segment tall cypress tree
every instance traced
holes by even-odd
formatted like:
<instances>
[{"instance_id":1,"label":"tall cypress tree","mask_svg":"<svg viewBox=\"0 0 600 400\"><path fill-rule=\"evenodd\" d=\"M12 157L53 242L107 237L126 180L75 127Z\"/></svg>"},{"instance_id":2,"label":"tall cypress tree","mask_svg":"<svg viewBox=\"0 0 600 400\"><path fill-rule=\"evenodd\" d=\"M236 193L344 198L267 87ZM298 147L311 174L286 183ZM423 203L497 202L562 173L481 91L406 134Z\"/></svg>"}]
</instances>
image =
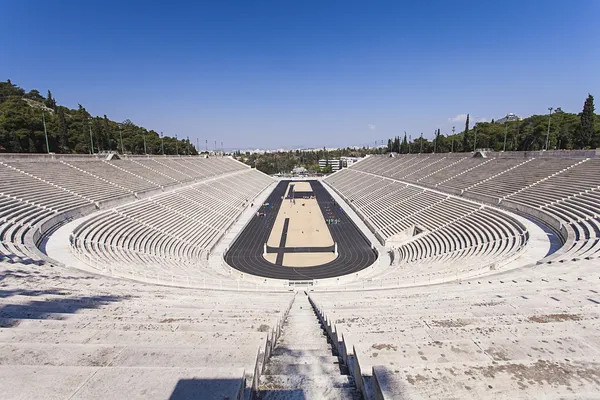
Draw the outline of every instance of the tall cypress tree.
<instances>
[{"instance_id":1,"label":"tall cypress tree","mask_svg":"<svg viewBox=\"0 0 600 400\"><path fill-rule=\"evenodd\" d=\"M467 114L466 120L465 129L463 133L462 144L462 150L465 152L469 151L469 147L468 142L469 142L468 138L469 126L469 114Z\"/></svg>"},{"instance_id":2,"label":"tall cypress tree","mask_svg":"<svg viewBox=\"0 0 600 400\"><path fill-rule=\"evenodd\" d=\"M407 136L406 132L405 132L401 147L401 153L404 154L408 153L408 145Z\"/></svg>"},{"instance_id":3,"label":"tall cypress tree","mask_svg":"<svg viewBox=\"0 0 600 400\"><path fill-rule=\"evenodd\" d=\"M594 113L595 109L593 96L589 93L584 105L583 110L581 116L581 124L576 140L577 144L582 148L591 145L591 142L594 135L594 120L595 116Z\"/></svg>"},{"instance_id":4,"label":"tall cypress tree","mask_svg":"<svg viewBox=\"0 0 600 400\"><path fill-rule=\"evenodd\" d=\"M400 140L398 136L396 136L394 140L393 152L400 153Z\"/></svg>"},{"instance_id":5,"label":"tall cypress tree","mask_svg":"<svg viewBox=\"0 0 600 400\"><path fill-rule=\"evenodd\" d=\"M48 90L47 99L46 97L45 104L46 106L53 109L56 109L56 100L54 99L50 90Z\"/></svg>"}]
</instances>

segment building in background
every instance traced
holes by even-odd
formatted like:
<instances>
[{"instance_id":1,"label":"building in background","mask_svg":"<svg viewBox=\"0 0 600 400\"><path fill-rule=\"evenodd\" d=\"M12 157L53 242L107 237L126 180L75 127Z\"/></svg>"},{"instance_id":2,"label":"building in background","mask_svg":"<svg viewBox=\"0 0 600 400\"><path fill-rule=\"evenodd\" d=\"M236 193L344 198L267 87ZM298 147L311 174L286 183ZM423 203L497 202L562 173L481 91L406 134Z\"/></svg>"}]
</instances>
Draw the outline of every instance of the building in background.
<instances>
[{"instance_id":1,"label":"building in background","mask_svg":"<svg viewBox=\"0 0 600 400\"><path fill-rule=\"evenodd\" d=\"M341 167L343 168L347 168L351 166L355 163L361 160L363 158L357 157L349 157L343 156L339 158L342 164Z\"/></svg>"},{"instance_id":2,"label":"building in background","mask_svg":"<svg viewBox=\"0 0 600 400\"><path fill-rule=\"evenodd\" d=\"M509 121L519 121L521 118L517 115L513 113L509 113L504 117L495 121L497 123L502 124Z\"/></svg>"},{"instance_id":3,"label":"building in background","mask_svg":"<svg viewBox=\"0 0 600 400\"><path fill-rule=\"evenodd\" d=\"M328 166L331 167L331 171L334 172L339 171L342 167L342 161L339 159L327 159L329 160L324 159L320 159L319 162L319 166L321 170L325 170Z\"/></svg>"}]
</instances>

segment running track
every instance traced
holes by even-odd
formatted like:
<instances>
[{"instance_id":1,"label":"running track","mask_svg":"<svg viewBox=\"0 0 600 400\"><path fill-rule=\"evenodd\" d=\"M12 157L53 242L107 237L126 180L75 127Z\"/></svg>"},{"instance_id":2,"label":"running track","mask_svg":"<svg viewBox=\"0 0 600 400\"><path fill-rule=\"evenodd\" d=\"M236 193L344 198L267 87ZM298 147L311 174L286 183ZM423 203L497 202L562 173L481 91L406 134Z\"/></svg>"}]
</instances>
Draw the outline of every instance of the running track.
<instances>
[{"instance_id":1,"label":"running track","mask_svg":"<svg viewBox=\"0 0 600 400\"><path fill-rule=\"evenodd\" d=\"M360 271L375 262L376 255L368 241L344 211L338 206L334 206L330 195L320 181L309 181L325 218L336 218L340 220L340 224L329 224L328 228L334 241L338 243L338 257L329 263L313 267L294 268L274 265L263 258L263 245L267 241L273 226L289 181L281 181L276 187L265 202L272 204L270 208L262 207L260 211L266 213L264 217L254 216L231 246L225 256L225 261L232 267L242 272L269 278L297 280L321 279L335 277Z\"/></svg>"}]
</instances>

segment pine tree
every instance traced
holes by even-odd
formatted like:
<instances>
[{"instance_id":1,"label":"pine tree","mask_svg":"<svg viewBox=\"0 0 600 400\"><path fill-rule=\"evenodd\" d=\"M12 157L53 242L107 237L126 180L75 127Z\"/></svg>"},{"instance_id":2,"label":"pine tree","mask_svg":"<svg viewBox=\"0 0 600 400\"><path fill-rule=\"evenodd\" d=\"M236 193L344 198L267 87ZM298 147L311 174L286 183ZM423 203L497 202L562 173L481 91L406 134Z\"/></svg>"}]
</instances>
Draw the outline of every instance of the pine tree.
<instances>
[{"instance_id":1,"label":"pine tree","mask_svg":"<svg viewBox=\"0 0 600 400\"><path fill-rule=\"evenodd\" d=\"M581 123L580 128L576 134L576 143L579 147L584 148L591 145L591 142L594 136L594 120L595 116L594 113L595 112L593 95L589 94L584 104L583 110L581 114Z\"/></svg>"},{"instance_id":2,"label":"pine tree","mask_svg":"<svg viewBox=\"0 0 600 400\"><path fill-rule=\"evenodd\" d=\"M393 152L400 153L400 140L398 136L396 136L394 140Z\"/></svg>"},{"instance_id":3,"label":"pine tree","mask_svg":"<svg viewBox=\"0 0 600 400\"><path fill-rule=\"evenodd\" d=\"M44 102L47 107L54 109L56 109L56 100L54 99L50 90L48 90L47 98L46 98L45 102Z\"/></svg>"},{"instance_id":4,"label":"pine tree","mask_svg":"<svg viewBox=\"0 0 600 400\"><path fill-rule=\"evenodd\" d=\"M404 154L408 153L408 145L407 136L406 132L405 132L401 147L401 153Z\"/></svg>"},{"instance_id":5,"label":"pine tree","mask_svg":"<svg viewBox=\"0 0 600 400\"><path fill-rule=\"evenodd\" d=\"M391 137L389 140L388 138L387 151L388 152L392 152L393 145Z\"/></svg>"},{"instance_id":6,"label":"pine tree","mask_svg":"<svg viewBox=\"0 0 600 400\"><path fill-rule=\"evenodd\" d=\"M469 151L469 142L468 138L469 126L469 114L467 114L465 126L465 129L463 133L462 144L462 150L465 152Z\"/></svg>"}]
</instances>

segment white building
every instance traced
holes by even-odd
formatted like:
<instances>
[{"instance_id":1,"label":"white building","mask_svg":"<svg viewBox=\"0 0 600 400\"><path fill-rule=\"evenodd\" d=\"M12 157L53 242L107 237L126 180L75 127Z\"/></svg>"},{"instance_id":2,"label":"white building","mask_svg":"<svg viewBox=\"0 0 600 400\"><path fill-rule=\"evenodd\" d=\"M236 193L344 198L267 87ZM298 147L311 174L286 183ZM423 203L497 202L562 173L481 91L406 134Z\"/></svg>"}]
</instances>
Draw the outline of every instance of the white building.
<instances>
[{"instance_id":1,"label":"white building","mask_svg":"<svg viewBox=\"0 0 600 400\"><path fill-rule=\"evenodd\" d=\"M322 170L328 166L332 166L331 167L332 172L336 172L342 168L342 161L338 159L331 159L327 160L323 159L319 159L319 166Z\"/></svg>"},{"instance_id":2,"label":"white building","mask_svg":"<svg viewBox=\"0 0 600 400\"><path fill-rule=\"evenodd\" d=\"M342 168L346 168L351 166L355 163L361 160L361 158L359 157L351 157L342 156L340 159L342 163Z\"/></svg>"},{"instance_id":3,"label":"white building","mask_svg":"<svg viewBox=\"0 0 600 400\"><path fill-rule=\"evenodd\" d=\"M509 113L504 117L495 121L497 123L502 124L509 121L519 121L520 119L521 118L517 115L513 113Z\"/></svg>"}]
</instances>

